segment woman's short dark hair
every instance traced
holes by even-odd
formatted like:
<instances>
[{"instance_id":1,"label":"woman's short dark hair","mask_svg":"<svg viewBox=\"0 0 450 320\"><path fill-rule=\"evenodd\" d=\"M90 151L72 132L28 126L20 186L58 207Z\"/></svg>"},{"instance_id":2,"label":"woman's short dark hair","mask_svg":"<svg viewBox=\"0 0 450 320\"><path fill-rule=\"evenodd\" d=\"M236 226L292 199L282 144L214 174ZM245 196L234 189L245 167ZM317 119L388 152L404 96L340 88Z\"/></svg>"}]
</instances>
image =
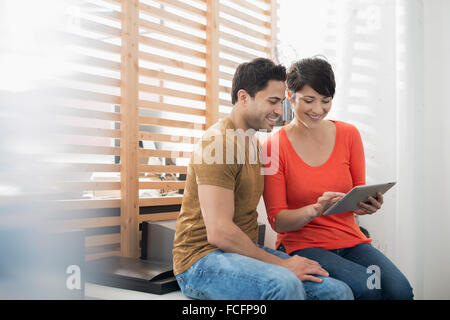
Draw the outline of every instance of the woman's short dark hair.
<instances>
[{"instance_id":1,"label":"woman's short dark hair","mask_svg":"<svg viewBox=\"0 0 450 320\"><path fill-rule=\"evenodd\" d=\"M307 85L308 85L320 94L326 97L334 97L336 84L334 73L330 64L325 59L317 57L306 58L293 63L289 70L287 77L287 87L292 94L303 89Z\"/></svg>"},{"instance_id":2,"label":"woman's short dark hair","mask_svg":"<svg viewBox=\"0 0 450 320\"><path fill-rule=\"evenodd\" d=\"M238 99L238 91L242 89L246 91L253 99L258 91L264 90L267 87L269 80L286 81L286 68L281 65L276 65L272 60L264 58L257 58L249 62L240 64L237 68L232 81L232 104L234 105Z\"/></svg>"}]
</instances>

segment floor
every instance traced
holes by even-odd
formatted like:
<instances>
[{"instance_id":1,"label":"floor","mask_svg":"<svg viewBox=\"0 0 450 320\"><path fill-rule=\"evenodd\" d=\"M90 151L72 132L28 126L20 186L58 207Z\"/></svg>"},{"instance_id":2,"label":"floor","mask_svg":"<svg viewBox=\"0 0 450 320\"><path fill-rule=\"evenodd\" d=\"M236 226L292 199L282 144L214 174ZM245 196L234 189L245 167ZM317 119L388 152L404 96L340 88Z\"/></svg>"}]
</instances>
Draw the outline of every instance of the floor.
<instances>
[{"instance_id":1,"label":"floor","mask_svg":"<svg viewBox=\"0 0 450 320\"><path fill-rule=\"evenodd\" d=\"M85 283L85 298L89 300L95 299L104 300L192 300L180 292L182 291L175 291L165 294L161 295L153 294L131 290L109 287L91 283Z\"/></svg>"}]
</instances>

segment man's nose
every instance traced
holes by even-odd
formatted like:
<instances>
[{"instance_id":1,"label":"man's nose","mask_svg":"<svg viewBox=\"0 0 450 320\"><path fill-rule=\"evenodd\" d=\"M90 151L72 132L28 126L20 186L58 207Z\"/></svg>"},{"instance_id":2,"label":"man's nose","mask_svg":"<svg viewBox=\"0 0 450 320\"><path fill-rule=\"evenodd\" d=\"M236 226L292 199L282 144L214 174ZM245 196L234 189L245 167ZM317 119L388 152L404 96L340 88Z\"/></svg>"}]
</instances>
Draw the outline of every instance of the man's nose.
<instances>
[{"instance_id":1,"label":"man's nose","mask_svg":"<svg viewBox=\"0 0 450 320\"><path fill-rule=\"evenodd\" d=\"M276 107L274 111L275 113L281 116L283 115L283 103L281 102L279 103L278 104L277 102Z\"/></svg>"}]
</instances>

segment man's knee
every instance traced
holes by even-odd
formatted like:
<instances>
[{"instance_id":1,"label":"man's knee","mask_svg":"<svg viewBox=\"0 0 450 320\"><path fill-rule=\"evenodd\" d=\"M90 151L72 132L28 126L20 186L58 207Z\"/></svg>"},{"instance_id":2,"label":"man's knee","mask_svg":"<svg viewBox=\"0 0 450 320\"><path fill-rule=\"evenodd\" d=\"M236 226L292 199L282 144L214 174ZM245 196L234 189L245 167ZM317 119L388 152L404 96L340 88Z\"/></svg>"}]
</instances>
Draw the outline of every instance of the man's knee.
<instances>
[{"instance_id":1,"label":"man's knee","mask_svg":"<svg viewBox=\"0 0 450 320\"><path fill-rule=\"evenodd\" d=\"M333 280L336 280L335 287L336 288L335 293L336 291L335 295L334 300L354 300L354 296L352 291L350 287L344 282L336 279Z\"/></svg>"},{"instance_id":2,"label":"man's knee","mask_svg":"<svg viewBox=\"0 0 450 320\"><path fill-rule=\"evenodd\" d=\"M322 282L317 284L317 286L310 288L308 294L311 295L312 299L325 300L354 300L353 290L344 282L340 280L334 278L328 277L320 277L322 280Z\"/></svg>"},{"instance_id":3,"label":"man's knee","mask_svg":"<svg viewBox=\"0 0 450 320\"><path fill-rule=\"evenodd\" d=\"M306 294L304 289L303 284L297 277L294 273L289 270L285 270L284 272L278 274L270 279L268 285L265 299L286 300L306 300Z\"/></svg>"}]
</instances>

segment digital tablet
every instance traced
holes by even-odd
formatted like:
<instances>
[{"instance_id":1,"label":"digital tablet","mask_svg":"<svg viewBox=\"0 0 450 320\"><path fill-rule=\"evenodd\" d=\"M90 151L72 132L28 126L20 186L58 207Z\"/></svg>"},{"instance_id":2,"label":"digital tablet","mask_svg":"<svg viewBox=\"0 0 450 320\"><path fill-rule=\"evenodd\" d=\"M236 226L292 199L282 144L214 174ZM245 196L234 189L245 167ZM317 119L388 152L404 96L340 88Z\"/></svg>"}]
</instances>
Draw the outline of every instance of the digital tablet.
<instances>
[{"instance_id":1,"label":"digital tablet","mask_svg":"<svg viewBox=\"0 0 450 320\"><path fill-rule=\"evenodd\" d=\"M389 183L369 185L359 186L355 187L347 193L344 197L329 208L322 215L328 215L351 211L354 211L361 208L358 205L359 202L367 202L370 196L377 198L377 194L379 191L382 195L386 192L396 184L396 182L389 182Z\"/></svg>"}]
</instances>

